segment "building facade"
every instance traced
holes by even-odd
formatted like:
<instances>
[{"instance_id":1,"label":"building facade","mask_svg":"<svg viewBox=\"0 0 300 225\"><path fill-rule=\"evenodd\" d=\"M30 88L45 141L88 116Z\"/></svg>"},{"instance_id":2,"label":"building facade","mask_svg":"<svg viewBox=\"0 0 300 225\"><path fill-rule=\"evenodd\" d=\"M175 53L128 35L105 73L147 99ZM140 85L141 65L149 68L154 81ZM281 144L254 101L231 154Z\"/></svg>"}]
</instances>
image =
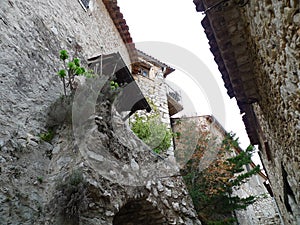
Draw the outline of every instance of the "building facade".
<instances>
[{"instance_id":1,"label":"building facade","mask_svg":"<svg viewBox=\"0 0 300 225\"><path fill-rule=\"evenodd\" d=\"M300 147L299 123L300 119L299 108L299 33L299 1L220 1L194 0L197 10L205 13L206 15L202 22L213 53L230 97L235 97L241 111L248 135L252 144L259 146L261 158L269 178L274 195L281 212L285 224L300 224L300 193L299 189L300 177L299 151Z\"/></svg>"},{"instance_id":2,"label":"building facade","mask_svg":"<svg viewBox=\"0 0 300 225\"><path fill-rule=\"evenodd\" d=\"M88 66L88 59L96 59L99 55L116 56L124 64L130 69L132 63L136 62L136 52L125 21L115 0L83 0L61 1L55 0L43 2L39 1L16 1L4 0L0 7L0 50L1 54L0 71L0 95L1 101L0 112L0 175L2 183L0 190L0 224L66 224L102 225L157 224L200 224L184 184L180 177L169 178L162 170L164 163L151 153L150 149L132 134L105 94L114 96L114 92L97 92L97 87L103 85L101 78L93 80L86 79L84 84L79 82L75 95L71 97L64 97L62 84L56 72L64 65L59 58L59 50L66 49L72 58L76 52L83 65ZM94 93L98 93L92 105L90 100Z\"/></svg>"},{"instance_id":3,"label":"building facade","mask_svg":"<svg viewBox=\"0 0 300 225\"><path fill-rule=\"evenodd\" d=\"M206 168L217 159L218 151L220 145L226 136L226 131L213 116L207 116L203 116L180 118L172 119L174 132L180 132L181 134L180 138L175 139L175 154L179 151L186 151L190 149L186 146L191 144L193 142L198 143L197 141L204 137L208 134L209 140L210 140L206 150L199 162L199 169L203 170ZM254 204L248 206L245 210L239 210L235 211L235 216L238 221L238 224L245 225L252 225L273 224L279 225L283 224L277 205L273 197L273 193L269 193L268 186L268 180L265 174L259 171L259 173L249 178L247 182L241 185L233 190L233 195L239 196L241 198L245 198L251 196L259 197ZM230 150L232 151L226 157L232 157L237 155L243 150L238 147ZM255 165L252 161L249 165L245 166L244 170L248 171L256 166ZM193 152L190 148L191 153L187 152L190 157ZM190 137L192 132L194 136L194 139ZM188 138L188 142L184 141ZM187 135L184 133L190 133Z\"/></svg>"},{"instance_id":4,"label":"building facade","mask_svg":"<svg viewBox=\"0 0 300 225\"><path fill-rule=\"evenodd\" d=\"M171 124L170 117L175 114L181 111L183 108L180 102L180 95L171 89L165 81L165 78L175 70L164 63L153 57L137 49L138 57L138 61L133 66L133 75L144 96L151 105L152 111L146 114L144 111L137 112L139 116L144 115L150 117L158 113L160 122L166 125L168 129L171 129ZM171 156L172 158L174 155L173 150L173 140L170 147L164 155L167 157ZM131 122L135 120L133 115L130 119ZM176 100L176 95L178 97Z\"/></svg>"}]
</instances>

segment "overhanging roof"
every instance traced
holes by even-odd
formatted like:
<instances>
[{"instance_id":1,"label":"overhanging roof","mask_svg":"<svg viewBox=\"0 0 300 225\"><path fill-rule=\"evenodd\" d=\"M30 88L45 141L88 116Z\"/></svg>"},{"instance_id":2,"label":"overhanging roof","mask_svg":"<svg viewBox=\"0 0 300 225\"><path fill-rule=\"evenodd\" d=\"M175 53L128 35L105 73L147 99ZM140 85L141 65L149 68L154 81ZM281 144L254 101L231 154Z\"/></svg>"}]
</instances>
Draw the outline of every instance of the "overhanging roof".
<instances>
[{"instance_id":1,"label":"overhanging roof","mask_svg":"<svg viewBox=\"0 0 300 225\"><path fill-rule=\"evenodd\" d=\"M164 74L164 78L165 77L171 73L175 71L175 69L164 63L153 57L138 49L137 50L138 57L140 57L144 59L148 62L152 63L157 66L160 67L165 68ZM134 64L137 64L140 62L138 60L137 63Z\"/></svg>"},{"instance_id":2,"label":"overhanging roof","mask_svg":"<svg viewBox=\"0 0 300 225\"><path fill-rule=\"evenodd\" d=\"M127 24L125 19L123 18L123 14L121 13L120 8L117 4L117 0L102 0L107 10L117 29L122 39L126 45L127 50L128 50L131 61L134 62L137 60L137 54L136 49L129 31L129 28Z\"/></svg>"},{"instance_id":3,"label":"overhanging roof","mask_svg":"<svg viewBox=\"0 0 300 225\"><path fill-rule=\"evenodd\" d=\"M256 118L251 104L256 102L260 99L255 79L255 75L253 59L248 37L250 36L245 20L242 13L241 6L236 1L220 0L194 0L197 11L201 11L206 13L206 15L201 23L204 29L210 44L210 49L221 73L228 94L231 98L235 97L241 113L245 113L243 119L250 140L252 144L259 144L256 124L257 124Z\"/></svg>"}]
</instances>

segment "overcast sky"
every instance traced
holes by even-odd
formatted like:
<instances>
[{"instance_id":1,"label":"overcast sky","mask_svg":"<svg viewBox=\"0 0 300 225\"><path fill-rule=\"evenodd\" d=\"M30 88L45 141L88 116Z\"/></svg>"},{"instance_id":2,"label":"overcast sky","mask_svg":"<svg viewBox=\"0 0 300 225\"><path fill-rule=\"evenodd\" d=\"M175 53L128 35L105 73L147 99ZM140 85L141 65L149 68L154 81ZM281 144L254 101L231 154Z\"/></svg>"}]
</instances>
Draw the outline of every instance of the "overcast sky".
<instances>
[{"instance_id":1,"label":"overcast sky","mask_svg":"<svg viewBox=\"0 0 300 225\"><path fill-rule=\"evenodd\" d=\"M225 118L224 122L220 121L227 131L232 131L240 137L241 147L244 148L250 144L235 100L228 97L221 75L217 68L217 66L213 59L213 56L209 49L208 41L201 25L201 21L203 17L202 13L196 12L194 4L192 0L187 1L179 0L119 0L118 4L126 20L132 37L137 47L158 59L162 60L164 57L160 55L159 51L149 48L144 48L146 42L158 41L176 45L197 56L199 61L206 65L209 72L204 69L197 74L188 74L176 67L176 71L168 76L167 80L172 82L181 87L182 91L188 99L194 103L194 111L191 114L203 115L212 114L211 107L211 102L207 98L207 93L203 93L203 89L198 87L206 84L196 84L191 77L196 77L202 75L214 77L219 90L221 91L223 99L218 97L218 101L224 102L225 108ZM188 106L190 111L193 107Z\"/></svg>"}]
</instances>

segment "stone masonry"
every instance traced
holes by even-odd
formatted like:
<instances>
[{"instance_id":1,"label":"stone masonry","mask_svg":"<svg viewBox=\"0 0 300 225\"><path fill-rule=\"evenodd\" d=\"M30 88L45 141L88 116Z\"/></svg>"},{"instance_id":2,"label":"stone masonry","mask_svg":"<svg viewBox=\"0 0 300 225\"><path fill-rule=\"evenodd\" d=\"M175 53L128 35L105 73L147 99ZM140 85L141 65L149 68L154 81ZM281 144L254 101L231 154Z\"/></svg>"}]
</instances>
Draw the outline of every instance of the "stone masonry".
<instances>
[{"instance_id":1,"label":"stone masonry","mask_svg":"<svg viewBox=\"0 0 300 225\"><path fill-rule=\"evenodd\" d=\"M300 166L299 162L300 154L300 128L299 99L300 82L299 45L300 35L299 10L300 4L298 0L237 1L194 0L197 11L203 11L207 14L202 23L206 32L209 42L230 97L235 97L241 111L248 135L253 145L258 145L261 157L283 219L285 224L300 224L300 190Z\"/></svg>"},{"instance_id":2,"label":"stone masonry","mask_svg":"<svg viewBox=\"0 0 300 225\"><path fill-rule=\"evenodd\" d=\"M149 102L153 110L149 113L145 113L144 111L136 112L140 115L144 114L147 116L152 115L158 112L160 116L160 119L162 123L166 124L167 128L171 129L169 108L168 107L168 101L167 88L165 80L164 71L168 66L162 63L146 54L141 51L138 51L138 60L140 63L138 67L138 72L134 75L136 82L144 95ZM166 156L174 157L173 148L173 141L170 147L166 152ZM130 117L130 121L134 121L134 116Z\"/></svg>"},{"instance_id":3,"label":"stone masonry","mask_svg":"<svg viewBox=\"0 0 300 225\"><path fill-rule=\"evenodd\" d=\"M246 183L233 190L233 194L242 198L249 197L250 195L259 197L258 198L255 203L249 206L244 210L235 211L235 214L239 224L244 225L272 225L282 225L280 215L275 201L266 188L265 183L268 183L267 177L261 172L251 177ZM180 138L175 140L175 153L178 151L188 151L186 145L192 145L193 142L197 143L198 138L201 138L202 133L208 132L211 140L209 145L212 148L206 150L199 164L199 169L204 169L217 158L217 152L213 151L224 139L226 134L225 130L213 116L207 116L190 117L173 119L173 128L174 132L180 132L181 134ZM191 129L191 125L196 132L194 134L194 139L186 135L186 129ZM241 149L237 148L232 151L230 157L236 155ZM255 165L252 163L247 166L252 169ZM188 144L183 140L189 138ZM192 150L189 154L193 154ZM245 171L248 169L245 166Z\"/></svg>"},{"instance_id":4,"label":"stone masonry","mask_svg":"<svg viewBox=\"0 0 300 225\"><path fill-rule=\"evenodd\" d=\"M252 2L245 10L245 16L249 22L250 33L253 38L253 44L257 56L256 65L256 78L262 100L254 105L254 111L259 122L259 134L261 142L261 156L270 179L276 199L284 219L287 224L299 224L300 222L300 155L300 101L300 66L299 62L300 58L299 52L300 48L300 24L299 1L266 1L262 2Z\"/></svg>"},{"instance_id":5,"label":"stone masonry","mask_svg":"<svg viewBox=\"0 0 300 225\"><path fill-rule=\"evenodd\" d=\"M177 169L171 164L157 158L140 140L136 138L111 105L112 96L105 92L111 98L105 99L101 94L91 111L89 97L76 94L74 98L87 97L76 102L83 104L82 116L73 121L76 110L72 112L73 97L62 97L63 90L61 82L56 74L63 64L59 59L59 50L66 49L73 57L76 47L79 51L79 56L85 66L87 59L97 55L119 52L126 64L130 66L132 54L116 26L116 18L111 16L109 12L114 11L120 16L114 1L91 0L82 2L90 4L88 9L84 8L79 0L65 1L52 0L46 1L19 1L3 0L0 7L0 53L1 57L0 68L0 175L2 183L0 189L0 224L48 224L69 225L80 224L84 225L101 224L105 225L136 224L200 224L181 177L170 177L169 171L176 173ZM55 136L47 142L41 139L41 134L48 133L51 127ZM84 123L77 122L85 116L89 116ZM91 86L96 85L93 80L85 83ZM85 136L78 136L78 131L84 131ZM84 87L84 82L78 84L78 88Z\"/></svg>"}]
</instances>

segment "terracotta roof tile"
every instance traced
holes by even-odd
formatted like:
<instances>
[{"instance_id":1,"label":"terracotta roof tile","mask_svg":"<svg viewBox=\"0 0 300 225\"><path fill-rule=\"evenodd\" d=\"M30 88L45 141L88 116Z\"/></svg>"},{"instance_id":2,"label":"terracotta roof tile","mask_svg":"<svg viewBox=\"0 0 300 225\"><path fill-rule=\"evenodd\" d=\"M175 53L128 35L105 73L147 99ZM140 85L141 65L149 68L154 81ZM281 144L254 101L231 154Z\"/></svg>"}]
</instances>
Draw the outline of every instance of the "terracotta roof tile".
<instances>
[{"instance_id":1,"label":"terracotta roof tile","mask_svg":"<svg viewBox=\"0 0 300 225\"><path fill-rule=\"evenodd\" d=\"M247 38L245 34L246 31L244 22L240 13L239 6L227 1L222 1L229 4L223 6L223 5L217 3L221 1L193 0L195 1L197 11L205 11L206 15L201 23L204 28L211 47L210 49L215 58L214 58L222 75L222 78L228 94L231 98L236 97L241 113L245 113L243 120L249 137L252 144L258 144L259 142L256 124L256 120L251 103L258 101L259 97L255 80L253 76L254 72L254 68L252 62L251 54Z\"/></svg>"},{"instance_id":2,"label":"terracotta roof tile","mask_svg":"<svg viewBox=\"0 0 300 225\"><path fill-rule=\"evenodd\" d=\"M126 45L128 51L132 62L135 62L137 59L137 52L129 31L129 27L127 26L126 21L123 17L123 15L120 11L120 8L117 4L117 0L102 0L114 23L120 34L122 39Z\"/></svg>"}]
</instances>

